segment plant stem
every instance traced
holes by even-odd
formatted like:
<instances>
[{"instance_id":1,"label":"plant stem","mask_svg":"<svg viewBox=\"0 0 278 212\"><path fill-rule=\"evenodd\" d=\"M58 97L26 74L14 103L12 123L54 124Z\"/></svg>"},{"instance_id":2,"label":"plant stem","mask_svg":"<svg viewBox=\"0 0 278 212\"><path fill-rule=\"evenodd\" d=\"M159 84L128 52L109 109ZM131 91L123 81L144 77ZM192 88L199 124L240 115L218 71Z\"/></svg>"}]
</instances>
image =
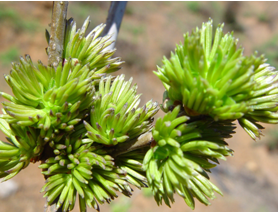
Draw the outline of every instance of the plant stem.
<instances>
[{"instance_id":1,"label":"plant stem","mask_svg":"<svg viewBox=\"0 0 278 212\"><path fill-rule=\"evenodd\" d=\"M48 65L52 65L55 67L57 67L62 58L64 43L64 39L66 24L67 11L68 3L67 1L54 1L53 3L52 16L49 47L48 48L49 52Z\"/></svg>"},{"instance_id":2,"label":"plant stem","mask_svg":"<svg viewBox=\"0 0 278 212\"><path fill-rule=\"evenodd\" d=\"M150 145L153 140L152 136L152 132L146 132L135 139L124 143L119 145L112 149L111 150L110 154L114 157L115 157L122 154L138 149L143 148Z\"/></svg>"},{"instance_id":3,"label":"plant stem","mask_svg":"<svg viewBox=\"0 0 278 212\"><path fill-rule=\"evenodd\" d=\"M105 50L110 50L114 49L117 38L122 20L125 10L127 2L125 1L112 1L110 6L106 22L106 26L102 34L102 36L109 35L113 36L109 39L115 41L112 45L108 46Z\"/></svg>"}]
</instances>

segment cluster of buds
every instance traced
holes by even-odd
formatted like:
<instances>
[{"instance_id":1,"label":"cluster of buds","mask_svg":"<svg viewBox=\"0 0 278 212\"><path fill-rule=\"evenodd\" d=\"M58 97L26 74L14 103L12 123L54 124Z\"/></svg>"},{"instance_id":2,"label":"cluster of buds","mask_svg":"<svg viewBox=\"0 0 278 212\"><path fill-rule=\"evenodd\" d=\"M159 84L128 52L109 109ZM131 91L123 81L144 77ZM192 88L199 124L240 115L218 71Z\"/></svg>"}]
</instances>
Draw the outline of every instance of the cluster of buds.
<instances>
[{"instance_id":1,"label":"cluster of buds","mask_svg":"<svg viewBox=\"0 0 278 212\"><path fill-rule=\"evenodd\" d=\"M163 119L159 118L152 131L154 141L152 147L147 153L144 159L144 167L148 181L157 203L161 204L163 200L170 207L170 202L174 202L173 193L178 193L193 210L194 206L194 197L204 204L209 205L208 198L214 198L214 191L220 193L219 189L209 181L207 172L216 165L210 161L218 163L218 159L224 159L233 154L223 139L231 137L235 126L231 123L236 119L243 128L254 140L260 138L262 126L257 122L278 124L277 104L278 98L278 70L265 63L264 56L257 56L257 52L250 56L244 56L242 47L237 48L237 42L232 33L223 34L223 24L218 26L213 36L212 19L203 24L202 27L194 29L191 34L184 34L184 43L177 45L175 51L171 53L170 59L163 57L163 64L155 73L162 82L165 88L161 109L167 113Z\"/></svg>"},{"instance_id":2,"label":"cluster of buds","mask_svg":"<svg viewBox=\"0 0 278 212\"><path fill-rule=\"evenodd\" d=\"M99 211L99 204L109 202L118 196L117 191L129 197L133 194L130 185L134 185L139 188L147 186L147 181L142 166L142 161L147 149L130 152L114 157L110 147L117 147L118 143L128 142L151 130L154 116L158 110L158 104L150 101L142 108L138 107L140 100L140 95L136 95L137 85L132 86L132 79L125 81L123 74L115 78L107 74L117 71L123 62L118 58L111 58L115 51L104 49L113 43L109 36L99 37L105 26L102 23L85 36L90 20L86 19L81 29L76 30L76 23L70 18L67 22L63 58L56 68L51 65L45 66L39 60L38 64L34 64L29 55L21 58L19 63L13 63L10 75L4 76L13 92L13 96L3 92L0 94L10 102L3 102L3 112L0 116L0 127L7 137L7 142L0 142L0 177L7 180L13 177L32 162L42 161L40 167L45 178L46 182L42 189L49 205L56 203L56 209L62 208L64 212L71 211L74 207L78 195L80 211L86 211L87 206L92 207Z\"/></svg>"},{"instance_id":3,"label":"cluster of buds","mask_svg":"<svg viewBox=\"0 0 278 212\"><path fill-rule=\"evenodd\" d=\"M73 210L78 196L80 212L87 212L87 206L99 211L99 204L109 203L121 193L128 197L132 195L132 186L139 188L150 186L158 206L163 202L170 207L176 193L183 198L188 206L195 209L195 198L206 205L210 204L208 199L215 199L215 192L222 193L209 179L208 172L217 165L219 159L224 160L233 153L224 139L232 137L235 127L232 121L236 120L253 139L260 138L262 126L258 122L274 124L278 122L277 104L278 96L278 72L266 63L264 57L255 55L243 56L243 47L237 47L237 41L231 33L223 34L223 25L218 26L213 37L211 20L184 36L184 44L177 45L175 52L171 54L170 59L164 58L162 67L158 67L157 75L165 87L161 109L167 114L162 118L158 118L155 125L153 116L159 111L157 102L150 101L140 108L140 94L137 94L137 85L132 85L132 79L126 82L124 74L114 77L109 74L118 70L122 62L120 58L111 58L115 51L105 49L113 43L108 36L100 37L105 25L99 25L85 36L89 23L89 17L80 29L76 30L76 24L71 18L67 22L64 47L61 61L55 68L51 65L45 66L40 61L34 65L29 55L20 58L20 62L12 64L11 73L4 77L15 95L0 92L2 96L10 102L3 102L3 112L0 116L0 128L8 138L6 142L0 141L0 178L7 180L15 176L31 162L41 161L40 167L47 182L42 189L49 205L56 203L56 210L61 209L65 212ZM151 133L150 139L142 144L138 140ZM138 141L136 148L125 149L134 142Z\"/></svg>"}]
</instances>

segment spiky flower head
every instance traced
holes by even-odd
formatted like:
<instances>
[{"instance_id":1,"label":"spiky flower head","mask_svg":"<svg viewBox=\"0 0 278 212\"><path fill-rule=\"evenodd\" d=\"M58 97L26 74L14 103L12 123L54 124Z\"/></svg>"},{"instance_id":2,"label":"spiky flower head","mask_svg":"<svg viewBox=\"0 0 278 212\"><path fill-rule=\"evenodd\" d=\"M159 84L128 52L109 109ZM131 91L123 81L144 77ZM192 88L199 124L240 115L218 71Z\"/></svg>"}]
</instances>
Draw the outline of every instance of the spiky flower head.
<instances>
[{"instance_id":1,"label":"spiky flower head","mask_svg":"<svg viewBox=\"0 0 278 212\"><path fill-rule=\"evenodd\" d=\"M48 204L52 204L58 196L57 208L62 207L63 211L68 211L73 209L77 195L79 194L80 210L85 211L86 205L99 210L98 203L109 202L117 196L116 192L119 191L130 197L132 191L126 178L127 172L115 166L114 158L105 151L102 145L93 145L94 141L84 135L87 131L83 123L86 118L90 121L89 112L94 101L95 87L99 88L98 83L100 78L106 74L116 71L123 62L118 58L111 58L115 50L104 50L114 41L109 41L110 36L99 37L105 25L98 26L85 37L85 32L90 22L87 18L82 28L76 31L76 25L71 18L67 24L64 50L62 59L56 68L52 66L44 66L39 60L38 64L34 64L29 55L20 58L20 63L13 63L11 73L4 77L12 89L14 96L1 92L2 96L11 102L3 102L3 113L0 119L0 128L6 134L8 142L0 142L0 178L7 180L14 176L31 162L42 161L41 168L47 181L42 190L47 198ZM145 115L144 121L149 122L150 116ZM146 129L151 125L147 123L142 129ZM122 161L123 169L126 164Z\"/></svg>"},{"instance_id":2,"label":"spiky flower head","mask_svg":"<svg viewBox=\"0 0 278 212\"><path fill-rule=\"evenodd\" d=\"M119 155L114 159L109 148L105 149L103 145L96 143L91 139L83 135L86 131L83 124L79 124L74 132L67 136L57 137L56 141L50 141L49 145L53 150L54 157L50 157L39 166L43 170L42 172L46 177L46 182L41 191L45 192L45 196L49 205L58 197L56 209L61 208L65 212L73 209L75 205L76 197L79 196L79 203L80 211L86 211L87 206L95 209L99 211L99 204L110 203L114 198L118 197L118 192L130 197L133 191L129 184L137 186L138 188L145 187L147 182L142 166L143 158L147 150L137 150Z\"/></svg>"},{"instance_id":3,"label":"spiky flower head","mask_svg":"<svg viewBox=\"0 0 278 212\"><path fill-rule=\"evenodd\" d=\"M143 160L145 155L149 148L147 147L122 154L116 157L115 161L115 165L122 170L126 172L126 174L125 178L127 182L135 186L140 189L144 187L148 187L148 184L145 171L143 168Z\"/></svg>"},{"instance_id":4,"label":"spiky flower head","mask_svg":"<svg viewBox=\"0 0 278 212\"><path fill-rule=\"evenodd\" d=\"M47 180L42 189L45 193L49 205L58 197L57 209L62 207L63 211L67 211L72 210L75 204L76 195L79 195L80 200L80 211L86 211L86 205L99 210L98 202L99 203L109 202L117 196L116 192L120 191L124 193L128 193L130 189L127 183L124 179L124 174L125 172L114 166L114 159L98 146L94 146L92 141L89 139L76 138L75 136L63 138L58 142L53 142L49 145L54 149L53 153L57 156L48 158L44 163L39 166L43 169L43 174L47 176ZM127 186L128 191L124 190Z\"/></svg>"},{"instance_id":5,"label":"spiky flower head","mask_svg":"<svg viewBox=\"0 0 278 212\"><path fill-rule=\"evenodd\" d=\"M251 111L246 113L243 117L239 119L239 123L250 136L255 140L262 135L261 129L264 129L258 122L266 123L271 124L278 124L278 112L277 114L278 106L278 71L273 67L265 63L266 59L262 56L257 58L254 67L254 80L256 83L253 89L250 93L250 95L242 99L242 101L246 101L252 109Z\"/></svg>"},{"instance_id":6,"label":"spiky flower head","mask_svg":"<svg viewBox=\"0 0 278 212\"><path fill-rule=\"evenodd\" d=\"M68 22L65 38L65 47L63 57L57 68L50 66L45 66L39 61L38 65L34 65L29 55L20 59L20 64L13 63L10 75L4 76L7 82L13 90L14 97L2 92L1 95L12 102L3 104L6 114L1 116L10 123L16 123L22 126L30 126L42 129L41 133L48 141L54 131L64 130L65 131L71 131L74 127L84 116L91 105L94 92L94 79L100 78L105 73L109 73L117 70L122 63L119 58L110 59L115 50L111 51L105 51L104 48L111 45L112 41L108 41L110 36L100 37L99 36L104 28L103 24L97 27L86 36L84 35L89 24L89 18L87 18L82 28L76 31L76 25L71 18Z\"/></svg>"},{"instance_id":7,"label":"spiky flower head","mask_svg":"<svg viewBox=\"0 0 278 212\"><path fill-rule=\"evenodd\" d=\"M166 89L164 96L165 101L162 107L167 113L164 117L158 119L153 129L153 117L158 110L157 104L150 101L143 107L139 107L140 95L136 95L137 85L131 86L133 80L125 81L123 75L115 77L104 75L116 71L123 62L118 58L110 58L116 50L105 50L112 42L109 36L99 37L106 25L99 25L85 37L89 22L89 17L80 29L76 30L76 24L71 18L67 23L63 56L57 67L45 66L39 61L36 66L28 55L20 59L20 63L13 63L10 75L4 76L13 91L14 96L1 92L2 96L11 102L3 102L3 113L0 118L0 129L6 134L8 142L0 142L0 178L10 179L31 162L42 161L40 167L47 183L42 188L49 205L57 200L56 209L62 208L64 212L73 210L78 195L80 211L86 211L88 206L99 210L99 204L111 202L120 193L131 197L132 191L130 184L139 188L150 186L158 205L163 201L169 206L174 200L173 193L178 193L190 207L194 208L194 197L208 206L208 198L214 198L214 191L221 193L217 187L209 181L207 173L218 163L218 159L224 159L232 153L224 139L231 137L234 127L232 120L236 118L253 139L260 136L262 126L256 122L277 123L277 100L278 96L277 71L265 63L265 58L254 55L248 57L242 55L243 49L237 47L237 43L232 34L223 34L223 25L217 27L214 38L212 38L212 20L193 31L191 35L186 34L184 44L179 44L169 60L164 58L162 67L155 72L162 81ZM139 149L122 152L118 150L152 131L151 149L145 144Z\"/></svg>"},{"instance_id":8,"label":"spiky flower head","mask_svg":"<svg viewBox=\"0 0 278 212\"><path fill-rule=\"evenodd\" d=\"M223 24L217 27L214 36L212 33L212 19L205 23L203 23L202 27L192 31L191 35L188 33L184 35L184 44L177 45L169 60L164 57L162 67L158 67L158 71L154 73L158 76L165 86L167 94L172 103L182 104L188 116L209 115L215 120L241 119L241 123L247 131L251 130L252 126L244 125L246 118L242 119L241 118L253 115L252 119L257 121L277 123L276 113L277 92L277 85L276 81L277 71L266 65L264 57L259 57L255 54L250 56L243 56L243 47L237 47L237 42L232 33L223 34ZM259 130L257 125L252 123L256 129L250 134L252 138L258 137Z\"/></svg>"},{"instance_id":9,"label":"spiky flower head","mask_svg":"<svg viewBox=\"0 0 278 212\"><path fill-rule=\"evenodd\" d=\"M11 102L2 102L4 108L0 120L0 128L7 136L8 142L0 142L0 178L7 180L14 176L31 162L42 161L40 167L47 183L42 188L49 205L56 201L56 209L60 208L66 212L74 208L77 196L79 196L79 203L80 211L86 211L87 206L92 207L99 211L99 205L108 202L117 197L119 192L130 197L133 191L130 184L139 188L147 186L147 180L142 165L143 158L148 148L140 149L114 156L110 146L134 140L142 134L151 130L154 115L158 110L158 104L150 101L143 107L139 108L140 96L136 94L137 86L131 86L133 80L125 81L123 75L116 78L103 75L116 71L122 63L119 58L110 58L116 50L105 50L114 41L109 41L110 36L99 37L105 25L100 25L86 36L84 35L89 23L88 18L81 29L76 30L76 25L71 18L67 23L63 58L55 69L52 65L44 66L39 60L38 64L34 64L29 55L20 58L20 63L13 63L10 75L4 76L13 91L14 96L1 92L2 96Z\"/></svg>"},{"instance_id":10,"label":"spiky flower head","mask_svg":"<svg viewBox=\"0 0 278 212\"><path fill-rule=\"evenodd\" d=\"M83 68L83 66L88 65L91 71L93 69L95 70L94 77L99 78L105 74L114 72L120 69L120 66L123 62L119 57L111 58L114 53L115 53L116 49L108 50L105 48L110 46L114 41L110 39L112 35L100 36L105 27L105 24L101 24L96 27L87 35L85 34L88 27L90 23L89 16L85 21L83 25L80 29L76 30L76 23L71 19L67 20L64 50L63 58L66 60L72 59L73 64L80 64Z\"/></svg>"},{"instance_id":11,"label":"spiky flower head","mask_svg":"<svg viewBox=\"0 0 278 212\"><path fill-rule=\"evenodd\" d=\"M39 131L31 127L22 127L18 125L14 124L8 124L4 119L0 119L0 127L7 137L8 142L0 141L0 178L4 178L3 181L7 180L13 177L20 172L20 171L28 166L30 162L36 162L37 158L41 153L43 149L45 143L43 139L39 136Z\"/></svg>"},{"instance_id":12,"label":"spiky flower head","mask_svg":"<svg viewBox=\"0 0 278 212\"><path fill-rule=\"evenodd\" d=\"M210 115L216 119L234 119L242 116L249 109L243 104L239 104L232 98L241 92L236 92L241 82L250 84L249 72L253 72L250 62L246 61L242 54L243 48L237 48L237 43L232 34L223 35L223 24L216 29L214 39L212 35L212 20L203 24L201 29L197 28L193 31L191 35L188 33L184 35L184 44L177 45L175 52L171 54L170 60L164 58L162 68L158 67L158 72L154 72L162 81L169 94L170 99L182 102L189 116L190 115L198 115L203 114ZM218 111L224 107L229 107L229 110Z\"/></svg>"},{"instance_id":13,"label":"spiky flower head","mask_svg":"<svg viewBox=\"0 0 278 212\"><path fill-rule=\"evenodd\" d=\"M170 207L170 202L174 203L174 193L177 192L193 210L194 206L194 201L193 197L195 197L201 202L207 205L209 204L207 197L214 199L214 191L221 193L217 187L210 182L206 172L216 165L208 161L211 160L217 163L217 159L225 159L225 156L231 155L232 151L228 148L224 138L230 136L234 128L231 122L228 123L224 122L222 123L211 120L190 121L189 117L183 116L178 116L180 108L179 106L166 114L163 119L159 118L156 123L153 129L153 147L147 153L144 159L144 167L149 184L153 192L155 199L158 204L162 204L162 199Z\"/></svg>"},{"instance_id":14,"label":"spiky flower head","mask_svg":"<svg viewBox=\"0 0 278 212\"><path fill-rule=\"evenodd\" d=\"M140 95L136 95L137 89L137 85L131 86L132 82L132 78L128 81L124 81L124 75L119 75L113 81L111 76L101 79L98 91L94 98L94 101L90 115L90 123L84 122L87 131L87 136L96 142L107 145L115 145L136 137L150 129L153 120L152 118L158 110L158 104L150 101L142 108L138 108L140 101Z\"/></svg>"},{"instance_id":15,"label":"spiky flower head","mask_svg":"<svg viewBox=\"0 0 278 212\"><path fill-rule=\"evenodd\" d=\"M81 67L80 63L75 66L71 63L71 59L64 64L60 63L56 70L52 67L43 65L39 62L38 66L34 65L30 57L26 54L26 58L21 58L20 63L13 65L10 75L4 76L7 82L13 90L14 96L11 96L5 93L1 93L3 97L11 102L3 102L4 110L6 114L1 115L1 117L10 123L15 123L20 126L30 126L41 130L41 136L47 141L49 140L54 132L65 131L71 131L74 127L84 116L84 115L92 103L92 98L94 93L93 80L94 71L87 66Z\"/></svg>"}]
</instances>

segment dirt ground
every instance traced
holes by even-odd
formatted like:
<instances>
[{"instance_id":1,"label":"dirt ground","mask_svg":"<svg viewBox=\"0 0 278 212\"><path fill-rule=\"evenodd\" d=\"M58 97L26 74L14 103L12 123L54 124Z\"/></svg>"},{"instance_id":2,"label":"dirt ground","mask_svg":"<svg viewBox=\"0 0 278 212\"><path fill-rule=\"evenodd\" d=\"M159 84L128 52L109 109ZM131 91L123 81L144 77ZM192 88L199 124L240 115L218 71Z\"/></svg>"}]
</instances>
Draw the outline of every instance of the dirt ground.
<instances>
[{"instance_id":1,"label":"dirt ground","mask_svg":"<svg viewBox=\"0 0 278 212\"><path fill-rule=\"evenodd\" d=\"M162 84L152 72L160 62L163 55L169 56L170 51L174 50L176 43L182 41L184 33L206 21L211 17L216 24L227 20L225 31L236 29L235 36L239 38L239 45L243 45L245 49L245 54L251 54L255 49L270 58L269 62L276 66L278 55L277 39L278 27L278 2L241 2L236 5L231 5L227 2L129 2L126 11L116 45L117 51L116 56L120 56L126 62L117 74L125 74L128 78L133 76L134 82L138 84L138 93L143 93L142 104L151 99L161 102L162 96L164 90ZM266 135L262 140L255 142L239 127L233 138L228 140L229 145L234 151L234 156L229 158L216 168L212 170L211 179L222 191L224 196L217 195L216 199L211 201L211 205L207 207L197 202L195 212L278 212L278 156L277 151L270 152L266 145L270 139L275 141L275 137L268 135L271 130L275 130L276 126L267 126L264 131ZM30 54L34 62L41 59L44 64L48 61L45 52L47 44L44 37L44 30L50 22L51 14L51 2L0 2L0 67L2 77L0 77L0 91L11 92L3 77L3 73L8 75L11 61L17 61L20 55ZM17 192L6 198L0 198L0 212L35 212L44 210L45 199L39 191L44 184L44 180L36 164L32 164L12 179L18 186ZM158 208L153 198L136 189L133 198L129 199L120 197L111 205L101 205L101 211L110 212L150 212L156 210L163 212L186 212L191 210L180 197L176 196L176 202L171 209L164 205ZM89 14L92 20L90 28L105 21L110 2L86 2L82 3L70 2L68 16L76 19L79 26ZM230 22L227 18L227 9L231 10L235 20ZM0 139L5 139L2 133ZM78 211L78 207L74 211Z\"/></svg>"}]
</instances>

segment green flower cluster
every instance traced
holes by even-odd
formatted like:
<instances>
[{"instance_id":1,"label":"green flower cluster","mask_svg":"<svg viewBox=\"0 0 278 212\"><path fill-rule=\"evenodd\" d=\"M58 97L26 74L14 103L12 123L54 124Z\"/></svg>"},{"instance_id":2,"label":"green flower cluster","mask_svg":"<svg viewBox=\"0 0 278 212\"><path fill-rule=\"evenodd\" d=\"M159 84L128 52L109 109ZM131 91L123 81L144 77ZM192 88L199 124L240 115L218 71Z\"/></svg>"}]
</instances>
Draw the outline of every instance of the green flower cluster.
<instances>
[{"instance_id":1,"label":"green flower cluster","mask_svg":"<svg viewBox=\"0 0 278 212\"><path fill-rule=\"evenodd\" d=\"M87 138L76 138L76 135L72 135L65 138L63 138L58 142L51 141L50 146L54 149L55 157L48 158L44 163L39 166L43 171L42 173L47 176L46 183L42 189L45 193L44 197L47 197L48 204L50 204L58 197L57 209L62 207L64 211L68 211L74 208L76 196L79 195L79 201L80 211L86 211L86 205L99 210L99 206L98 203L102 204L105 202L109 202L117 196L116 192L119 191L125 194L130 194L130 188L125 178L125 171L116 167L115 165L114 158L107 154L99 144L98 146L92 145L94 142Z\"/></svg>"},{"instance_id":2,"label":"green flower cluster","mask_svg":"<svg viewBox=\"0 0 278 212\"><path fill-rule=\"evenodd\" d=\"M207 22L203 23L202 27L184 35L184 43L177 45L175 51L171 53L170 59L163 58L163 67L158 67L156 74L162 82L166 90L163 95L163 103L160 108L167 113L163 119L159 118L152 131L153 137L152 147L146 154L143 165L147 179L158 205L164 201L169 207L174 201L173 193L178 193L193 210L194 206L194 197L206 205L210 204L207 198L214 199L214 191L221 193L218 188L209 181L208 172L218 163L218 159L222 159L233 154L224 139L232 137L235 127L232 123L235 119L254 140L260 137L262 127L258 122L278 124L277 102L278 98L278 71L266 64L263 56L258 57L256 53L250 56L244 56L242 47L237 48L237 42L232 33L223 34L223 24L218 26L213 37L212 32L212 19Z\"/></svg>"},{"instance_id":3,"label":"green flower cluster","mask_svg":"<svg viewBox=\"0 0 278 212\"><path fill-rule=\"evenodd\" d=\"M140 102L140 95L136 95L137 85L132 86L131 88L132 78L128 81L124 81L124 75L119 75L112 83L112 76L100 80L99 89L94 98L95 98L90 115L90 123L84 122L86 128L88 132L87 135L96 142L108 145L115 145L124 142L129 139L135 138L144 132L148 131L151 128L152 118L158 111L157 104L150 101L142 108L137 108Z\"/></svg>"},{"instance_id":4,"label":"green flower cluster","mask_svg":"<svg viewBox=\"0 0 278 212\"><path fill-rule=\"evenodd\" d=\"M105 50L105 48L111 45L114 41L110 41L111 35L100 37L101 34L105 27L105 25L101 24L93 29L89 34L85 36L85 34L90 22L88 17L85 21L81 29L76 30L76 24L72 18L68 20L66 28L66 33L64 43L64 48L63 57L66 61L72 58L72 62L75 64L79 64L83 67L88 66L90 70L94 69L95 71L94 78L99 78L105 74L114 72L119 70L119 66L123 63L119 57L111 58L111 56L115 53L116 49L110 50Z\"/></svg>"},{"instance_id":5,"label":"green flower cluster","mask_svg":"<svg viewBox=\"0 0 278 212\"><path fill-rule=\"evenodd\" d=\"M42 189L49 205L56 203L56 209L62 208L64 212L71 211L74 207L78 195L80 211L86 211L87 206L92 207L99 211L99 204L108 203L118 196L118 191L127 196L133 195L131 185L141 188L147 186L147 181L142 166L142 162L147 149L141 149L113 156L113 148L117 150L118 144L128 142L151 130L154 116L158 110L158 104L150 101L143 107L139 107L140 95L136 95L137 85L132 86L132 79L125 81L123 75L116 77L106 75L117 70L123 62L118 58L110 58L116 50L104 50L107 46L111 45L110 36L99 37L105 26L101 25L95 28L85 37L85 33L90 19L86 19L81 29L76 30L76 25L71 18L67 23L65 39L65 46L62 60L55 69L52 65L45 66L39 61L36 66L28 55L20 59L20 63L13 63L11 73L5 77L13 92L13 96L3 92L0 94L10 102L3 102L3 113L0 117L0 129L7 135L7 142L0 142L0 178L7 180L14 176L31 162L41 161L40 167L45 178L46 182Z\"/></svg>"},{"instance_id":6,"label":"green flower cluster","mask_svg":"<svg viewBox=\"0 0 278 212\"><path fill-rule=\"evenodd\" d=\"M223 121L215 122L212 120L199 120L189 122L189 117L185 116L178 116L180 109L178 105L173 111L169 111L163 118L158 119L152 131L154 140L153 147L147 153L144 159L144 167L149 184L153 192L157 205L162 204L162 199L170 208L170 202L174 203L174 193L177 192L193 210L195 205L193 197L196 197L198 200L207 205L209 204L207 197L214 199L214 191L221 194L220 190L213 184L209 180L207 173L212 168L217 165L209 161L218 163L218 159L225 160L225 156L231 156L233 151L228 148L224 138L229 137L233 133L234 125L230 122Z\"/></svg>"},{"instance_id":7,"label":"green flower cluster","mask_svg":"<svg viewBox=\"0 0 278 212\"><path fill-rule=\"evenodd\" d=\"M87 66L81 67L81 65L73 65L69 59L64 65L63 67L61 62L56 70L52 67L42 65L40 62L37 67L33 63L27 54L25 59L21 57L20 64L13 64L12 70L10 75L4 76L7 82L13 90L14 97L5 93L1 93L3 97L11 102L4 102L3 105L5 113L1 117L11 124L15 123L21 126L30 126L41 129L41 135L45 140L47 142L55 131L72 131L75 125L83 118L86 111L92 104L92 98L94 94L93 79L94 70L90 70Z\"/></svg>"},{"instance_id":8,"label":"green flower cluster","mask_svg":"<svg viewBox=\"0 0 278 212\"><path fill-rule=\"evenodd\" d=\"M259 57L255 54L251 56L243 56L243 47L237 47L237 41L231 33L223 34L223 25L219 25L216 29L215 36L212 35L212 20L202 24L202 29L196 28L190 36L188 32L184 37L184 44L177 45L174 53L172 53L170 59L164 58L162 67L158 67L158 71L154 72L163 83L171 101L178 102L183 105L187 115L189 116L210 115L215 121L220 120L239 119L240 123L253 139L260 136L260 126L255 122L274 123L278 123L277 106L278 97L277 80L277 71L272 67L265 63L263 56Z\"/></svg>"},{"instance_id":9,"label":"green flower cluster","mask_svg":"<svg viewBox=\"0 0 278 212\"><path fill-rule=\"evenodd\" d=\"M4 119L0 119L0 127L2 131L7 137L9 143L0 141L0 178L3 178L3 181L10 179L20 172L20 170L28 166L30 162L35 162L37 157L39 157L43 150L44 140L40 135L39 130L32 127L22 127L18 125L9 125Z\"/></svg>"},{"instance_id":10,"label":"green flower cluster","mask_svg":"<svg viewBox=\"0 0 278 212\"><path fill-rule=\"evenodd\" d=\"M140 97L137 93L137 85L132 85L132 79L125 81L125 75L114 77L108 74L118 70L123 62L118 58L111 58L116 50L105 50L112 42L109 36L100 37L105 25L99 25L85 36L89 23L89 17L80 29L76 29L76 24L71 18L67 22L64 47L62 59L55 69L52 65L44 66L41 61L34 65L29 55L20 58L20 62L12 64L11 72L5 78L13 92L13 96L3 92L0 94L10 102L3 102L3 112L0 116L0 128L7 137L7 142L0 141L0 178L7 180L12 178L30 163L39 161L46 182L42 189L49 205L56 203L56 210L60 208L65 212L73 210L78 196L80 212L86 211L87 206L99 210L99 204L109 203L121 193L128 197L132 195L132 185L138 188L151 187L156 202L160 205L164 201L169 207L174 201L174 193L180 195L191 208L195 207L194 197L206 205L210 204L208 199L215 199L215 192L221 193L219 189L209 181L208 172L218 163L218 159L225 159L233 153L224 140L231 137L235 128L232 122L236 119L253 139L259 138L263 127L257 122L270 123L277 123L278 78L276 70L265 63L265 59L256 55L243 56L243 48L237 48L237 41L231 33L223 35L223 25L218 27L213 38L211 20L184 37L184 44L177 45L176 49L169 60L164 58L162 67L158 67L156 74L165 85L164 101L160 108L167 114L153 125L153 116L158 112L158 104L152 100L139 108Z\"/></svg>"}]
</instances>

